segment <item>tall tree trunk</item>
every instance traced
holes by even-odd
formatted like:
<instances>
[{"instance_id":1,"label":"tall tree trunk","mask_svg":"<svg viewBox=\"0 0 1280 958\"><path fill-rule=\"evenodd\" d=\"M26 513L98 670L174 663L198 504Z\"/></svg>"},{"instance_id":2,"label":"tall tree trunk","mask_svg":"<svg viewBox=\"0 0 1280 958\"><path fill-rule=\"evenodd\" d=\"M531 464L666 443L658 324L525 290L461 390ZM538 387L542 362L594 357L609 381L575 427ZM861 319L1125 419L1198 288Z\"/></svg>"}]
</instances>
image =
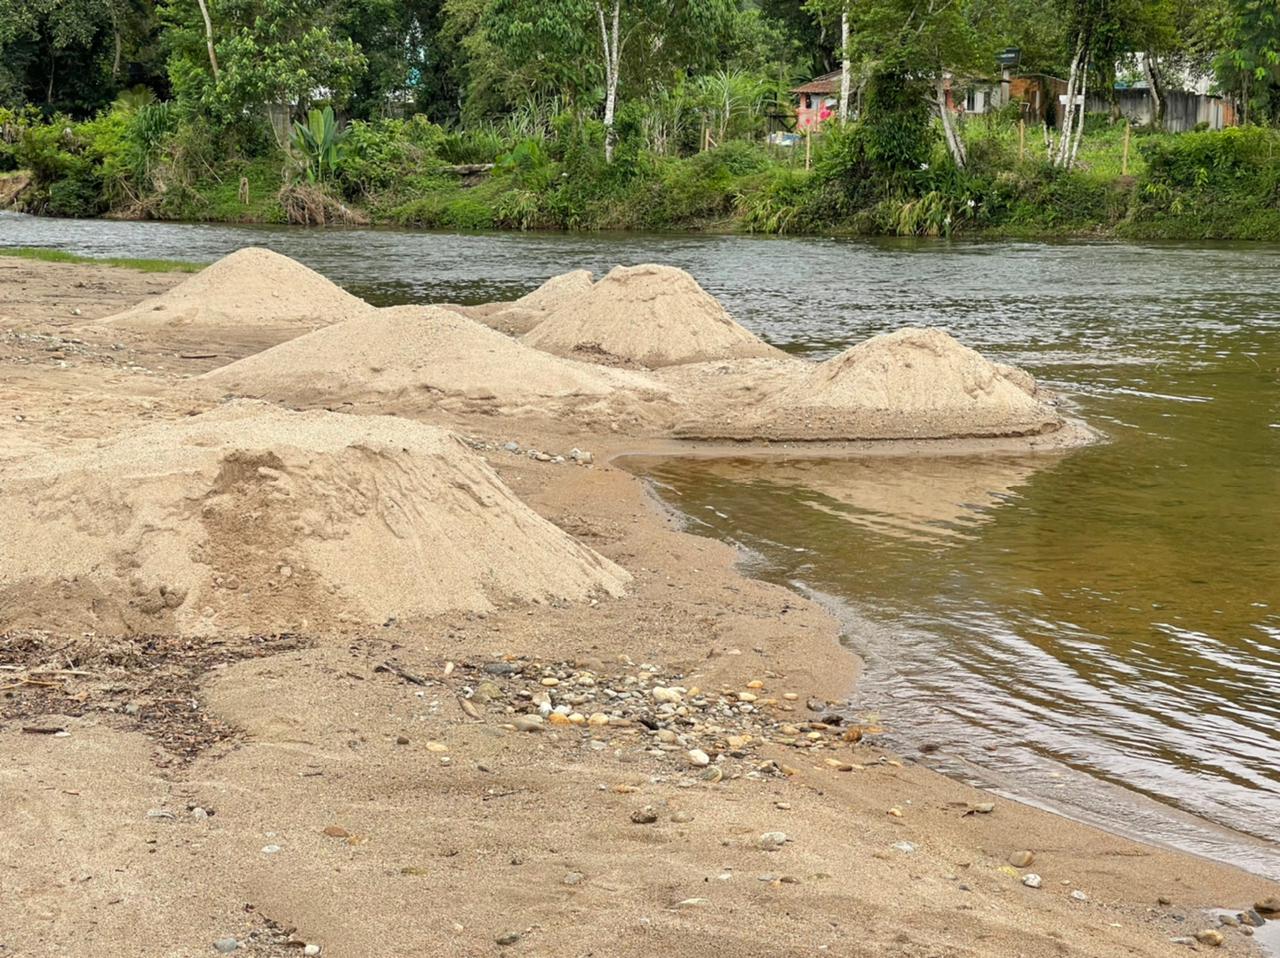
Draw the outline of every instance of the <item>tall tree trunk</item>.
<instances>
[{"instance_id":1,"label":"tall tree trunk","mask_svg":"<svg viewBox=\"0 0 1280 958\"><path fill-rule=\"evenodd\" d=\"M1148 52L1143 55L1143 69L1148 85L1152 114L1151 124L1153 129L1160 130L1163 126L1163 119L1164 105L1159 88L1155 54Z\"/></svg>"},{"instance_id":2,"label":"tall tree trunk","mask_svg":"<svg viewBox=\"0 0 1280 958\"><path fill-rule=\"evenodd\" d=\"M1063 109L1057 153L1053 158L1052 165L1064 168L1068 165L1076 112L1076 100L1078 93L1082 61L1083 61L1086 42L1085 32L1082 30L1078 37L1075 51L1070 67L1065 103Z\"/></svg>"},{"instance_id":3,"label":"tall tree trunk","mask_svg":"<svg viewBox=\"0 0 1280 958\"><path fill-rule=\"evenodd\" d=\"M207 51L215 84L219 81L220 73L216 56L212 23L205 0L196 0L198 6L204 22Z\"/></svg>"},{"instance_id":4,"label":"tall tree trunk","mask_svg":"<svg viewBox=\"0 0 1280 958\"><path fill-rule=\"evenodd\" d=\"M614 125L620 55L619 46L620 0L613 0L611 23L611 31L607 24L603 6L597 1L596 10L602 39L606 82L606 97L604 117L605 137L605 154L606 162L612 162L616 137Z\"/></svg>"},{"instance_id":5,"label":"tall tree trunk","mask_svg":"<svg viewBox=\"0 0 1280 958\"><path fill-rule=\"evenodd\" d=\"M1066 168L1074 167L1084 133L1085 123L1085 114L1088 80L1088 67L1091 60L1087 53L1081 68L1080 96L1080 113Z\"/></svg>"},{"instance_id":6,"label":"tall tree trunk","mask_svg":"<svg viewBox=\"0 0 1280 958\"><path fill-rule=\"evenodd\" d=\"M957 167L964 169L967 158L963 142L958 132L955 128L950 108L947 102L945 76L939 75L935 80L935 87L936 103L944 133L944 138L950 154Z\"/></svg>"},{"instance_id":7,"label":"tall tree trunk","mask_svg":"<svg viewBox=\"0 0 1280 958\"><path fill-rule=\"evenodd\" d=\"M841 21L841 79L839 109L839 117L842 122L847 122L849 118L849 109L851 70L849 54L849 13L847 5L842 12Z\"/></svg>"}]
</instances>

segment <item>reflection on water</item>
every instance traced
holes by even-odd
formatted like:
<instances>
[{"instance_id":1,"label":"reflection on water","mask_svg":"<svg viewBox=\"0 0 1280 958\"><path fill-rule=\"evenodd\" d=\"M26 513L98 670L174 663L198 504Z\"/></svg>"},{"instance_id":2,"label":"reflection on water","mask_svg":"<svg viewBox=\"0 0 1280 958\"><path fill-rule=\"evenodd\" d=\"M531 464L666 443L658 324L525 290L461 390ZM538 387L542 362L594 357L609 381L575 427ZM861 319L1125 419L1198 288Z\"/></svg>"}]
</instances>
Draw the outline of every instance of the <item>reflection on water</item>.
<instances>
[{"instance_id":1,"label":"reflection on water","mask_svg":"<svg viewBox=\"0 0 1280 958\"><path fill-rule=\"evenodd\" d=\"M601 235L459 236L374 230L337 231L36 219L0 213L0 245L50 246L88 254L213 259L247 244L270 245L379 303L489 300L519 296L553 273L652 260L685 267L751 329L793 351L820 357L902 324L941 325L996 359L1021 364L1067 392L1110 442L1068 454L1038 457L788 462L683 460L637 463L703 532L741 541L758 554L760 574L817 590L847 622L849 640L868 664L860 705L882 712L903 744L937 743L934 759L956 772L1161 840L1219 855L1280 878L1277 850L1208 831L1193 814L1273 843L1280 839L1280 290L1275 280L1278 248L1243 244L1183 245L862 242L797 238Z\"/></svg>"},{"instance_id":2,"label":"reflection on water","mask_svg":"<svg viewBox=\"0 0 1280 958\"><path fill-rule=\"evenodd\" d=\"M1218 856L1280 878L1280 679L1280 334L1274 289L1271 304L1247 324L1200 321L1132 328L1124 352L1096 351L1081 329L1057 346L1046 369L1073 395L1083 416L1109 433L1105 444L1052 455L807 461L686 459L632 462L702 532L738 541L752 551L756 573L814 590L846 620L848 639L868 665L858 691L858 707L884 714L902 746L940 745L930 758L952 771L1150 838ZM1210 830L1195 815L1257 839ZM1128 790L1100 790L1099 780Z\"/></svg>"}]
</instances>

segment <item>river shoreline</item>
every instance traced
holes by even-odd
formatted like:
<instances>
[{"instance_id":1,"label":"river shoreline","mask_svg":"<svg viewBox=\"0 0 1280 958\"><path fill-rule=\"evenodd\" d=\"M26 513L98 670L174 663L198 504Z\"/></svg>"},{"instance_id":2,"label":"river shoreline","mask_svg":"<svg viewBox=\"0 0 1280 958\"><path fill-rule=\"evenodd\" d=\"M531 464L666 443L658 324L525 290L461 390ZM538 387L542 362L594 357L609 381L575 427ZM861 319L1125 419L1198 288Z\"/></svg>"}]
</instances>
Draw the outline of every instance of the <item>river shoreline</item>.
<instances>
[{"instance_id":1,"label":"river shoreline","mask_svg":"<svg viewBox=\"0 0 1280 958\"><path fill-rule=\"evenodd\" d=\"M482 676L489 663L516 662L519 673L494 680L501 702L548 670L592 669L599 681L618 682L651 663L666 680L740 692L760 681L784 720L814 722L856 682L857 662L839 643L837 619L794 592L742 576L732 548L681 531L654 506L643 482L613 462L651 444L580 432L553 421L506 424L461 416L450 424L470 437L506 483L542 515L633 572L631 596L590 607L509 608L482 618L457 614L419 625L304 637L302 645L194 671L190 694L207 720L231 731L184 763L137 717L157 708L137 674L83 680L85 698L65 713L37 713L40 692L23 690L0 728L0 798L19 813L10 856L22 869L0 876L4 897L24 902L22 927L0 937L17 954L202 953L214 939L258 933L249 954L283 954L289 935L335 954L521 953L696 954L726 946L738 954L918 955L1162 955L1174 939L1213 927L1205 908L1243 908L1278 891L1276 885L1224 866L1136 843L1012 802L992 798L880 748L873 730L852 747L823 732L820 751L772 743L744 745L723 781L710 784L690 771L682 749L640 749L642 731L620 727L598 750L576 731L508 732L494 713L477 722L453 707L448 661ZM180 280L100 266L0 263L0 411L11 424L0 457L96 438L149 420L185 417L205 401L184 386L192 375L223 364L254 344L223 342L206 357L138 336L95 338L88 323ZM546 450L589 448L599 466L546 465L502 448L509 441ZM39 636L0 647L21 666L50 651ZM1225 953L1248 954L1252 939L1225 927ZM23 734L21 726L57 723L67 737ZM377 669L390 658L423 687ZM1009 857L1033 849L1034 866L1013 871ZM768 850L759 836L785 830L785 848ZM1042 888L1021 884L1028 871L1042 877Z\"/></svg>"}]
</instances>

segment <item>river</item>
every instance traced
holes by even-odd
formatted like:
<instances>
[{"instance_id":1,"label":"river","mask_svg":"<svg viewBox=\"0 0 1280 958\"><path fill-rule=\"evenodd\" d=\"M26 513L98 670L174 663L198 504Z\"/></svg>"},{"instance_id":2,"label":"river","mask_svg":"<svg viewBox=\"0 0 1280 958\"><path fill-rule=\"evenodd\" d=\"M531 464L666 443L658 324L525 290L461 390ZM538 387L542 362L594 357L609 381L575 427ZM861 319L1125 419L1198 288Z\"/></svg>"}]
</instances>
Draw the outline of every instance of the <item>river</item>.
<instances>
[{"instance_id":1,"label":"river","mask_svg":"<svg viewBox=\"0 0 1280 958\"><path fill-rule=\"evenodd\" d=\"M801 588L829 605L846 624L846 641L867 663L853 708L886 724L893 746L955 775L1129 834L1216 857L1280 879L1280 278L1280 247L1245 245L868 242L804 238L602 235L472 235L45 220L0 213L0 246L49 246L85 254L209 260L246 244L264 245L289 254L379 304L514 298L555 272L656 260L686 268L744 324L785 349L820 359L872 334L908 324L941 326L994 358L1024 366L1066 396L1107 441L1069 454L841 460L628 460L699 532L739 543L752 573Z\"/></svg>"}]
</instances>

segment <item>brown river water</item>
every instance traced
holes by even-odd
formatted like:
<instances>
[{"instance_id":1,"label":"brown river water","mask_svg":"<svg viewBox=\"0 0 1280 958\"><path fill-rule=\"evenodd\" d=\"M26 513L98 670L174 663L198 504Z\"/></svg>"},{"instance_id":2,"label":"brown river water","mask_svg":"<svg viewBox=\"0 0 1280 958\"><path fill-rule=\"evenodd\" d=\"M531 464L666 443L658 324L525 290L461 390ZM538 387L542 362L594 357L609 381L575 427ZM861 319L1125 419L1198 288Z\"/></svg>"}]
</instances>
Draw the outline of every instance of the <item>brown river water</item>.
<instances>
[{"instance_id":1,"label":"brown river water","mask_svg":"<svg viewBox=\"0 0 1280 958\"><path fill-rule=\"evenodd\" d=\"M820 359L877 332L908 324L941 326L994 358L1024 366L1061 393L1107 438L1093 447L1055 454L857 459L629 459L662 499L688 517L689 530L739 544L751 573L790 585L826 603L845 623L845 640L867 664L851 707L880 717L895 747L951 774L1119 831L1219 858L1280 879L1280 247L1255 245L965 244L672 236L460 236L368 230L331 231L41 220L0 214L0 246L41 245L100 255L181 257L207 261L248 243L276 247L378 303L486 300L518 296L554 272L657 260L687 268L746 325L785 349Z\"/></svg>"}]
</instances>

